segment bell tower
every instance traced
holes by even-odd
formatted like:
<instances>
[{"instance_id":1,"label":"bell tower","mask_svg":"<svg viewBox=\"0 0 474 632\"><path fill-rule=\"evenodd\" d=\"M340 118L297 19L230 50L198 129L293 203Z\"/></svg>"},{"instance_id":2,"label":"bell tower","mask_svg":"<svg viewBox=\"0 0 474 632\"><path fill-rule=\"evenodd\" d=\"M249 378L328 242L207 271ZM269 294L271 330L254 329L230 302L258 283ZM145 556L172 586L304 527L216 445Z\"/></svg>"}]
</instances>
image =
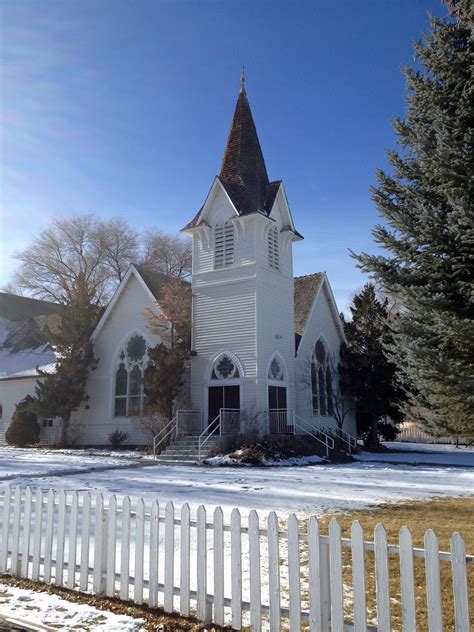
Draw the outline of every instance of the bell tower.
<instances>
[{"instance_id":1,"label":"bell tower","mask_svg":"<svg viewBox=\"0 0 474 632\"><path fill-rule=\"evenodd\" d=\"M204 204L189 224L181 230L193 239L192 304L192 348L195 353L191 365L191 394L194 407L203 411L204 427L211 421L220 408L241 409L246 426L240 430L265 433L268 422L268 408L294 408L295 389L294 376L295 338L294 317L294 292L292 258L292 242L303 238L295 229L282 182L270 181L247 96L242 72L241 85L220 172L215 178Z\"/></svg>"}]
</instances>

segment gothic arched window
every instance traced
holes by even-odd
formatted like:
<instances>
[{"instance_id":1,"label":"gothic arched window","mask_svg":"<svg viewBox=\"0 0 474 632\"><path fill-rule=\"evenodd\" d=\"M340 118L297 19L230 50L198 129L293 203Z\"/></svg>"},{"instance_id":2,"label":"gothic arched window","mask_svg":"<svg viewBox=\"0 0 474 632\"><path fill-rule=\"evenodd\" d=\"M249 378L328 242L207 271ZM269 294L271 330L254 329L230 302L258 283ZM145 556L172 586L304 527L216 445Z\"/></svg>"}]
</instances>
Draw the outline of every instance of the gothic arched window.
<instances>
[{"instance_id":1,"label":"gothic arched window","mask_svg":"<svg viewBox=\"0 0 474 632\"><path fill-rule=\"evenodd\" d=\"M319 338L315 345L311 366L312 407L313 414L324 416L332 415L334 411L333 404L332 366L331 365L328 351L323 339Z\"/></svg>"},{"instance_id":2,"label":"gothic arched window","mask_svg":"<svg viewBox=\"0 0 474 632\"><path fill-rule=\"evenodd\" d=\"M268 232L268 257L269 267L276 270L279 270L279 235L278 230L276 226L272 226Z\"/></svg>"},{"instance_id":3,"label":"gothic arched window","mask_svg":"<svg viewBox=\"0 0 474 632\"><path fill-rule=\"evenodd\" d=\"M150 363L147 356L147 345L145 340L140 334L134 334L127 341L121 351L115 371L114 408L114 416L119 417L131 417L143 414L145 398L143 383L144 371L148 368Z\"/></svg>"},{"instance_id":4,"label":"gothic arched window","mask_svg":"<svg viewBox=\"0 0 474 632\"><path fill-rule=\"evenodd\" d=\"M216 225L215 230L214 253L214 266L216 269L230 266L234 263L234 227L232 222L224 222L226 223Z\"/></svg>"}]
</instances>

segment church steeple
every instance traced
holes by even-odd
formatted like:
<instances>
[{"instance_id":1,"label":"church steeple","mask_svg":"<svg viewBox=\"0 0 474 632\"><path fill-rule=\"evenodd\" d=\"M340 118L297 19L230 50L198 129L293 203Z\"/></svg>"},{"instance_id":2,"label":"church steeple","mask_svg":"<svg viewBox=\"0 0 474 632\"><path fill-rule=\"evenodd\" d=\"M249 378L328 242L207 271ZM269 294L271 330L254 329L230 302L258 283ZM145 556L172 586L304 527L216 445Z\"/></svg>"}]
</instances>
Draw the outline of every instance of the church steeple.
<instances>
[{"instance_id":1,"label":"church steeple","mask_svg":"<svg viewBox=\"0 0 474 632\"><path fill-rule=\"evenodd\" d=\"M264 159L248 100L244 84L245 80L244 69L242 69L241 86L235 110L219 177L240 214L244 214L266 209L268 188L269 181Z\"/></svg>"}]
</instances>

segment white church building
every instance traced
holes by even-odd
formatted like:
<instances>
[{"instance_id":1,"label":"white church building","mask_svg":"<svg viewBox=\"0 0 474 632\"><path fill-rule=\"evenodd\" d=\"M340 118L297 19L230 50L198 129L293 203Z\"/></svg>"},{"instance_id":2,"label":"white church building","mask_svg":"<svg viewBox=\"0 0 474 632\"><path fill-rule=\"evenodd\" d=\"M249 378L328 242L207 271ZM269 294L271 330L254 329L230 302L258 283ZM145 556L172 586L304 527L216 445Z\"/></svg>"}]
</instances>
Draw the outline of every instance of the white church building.
<instances>
[{"instance_id":1,"label":"white church building","mask_svg":"<svg viewBox=\"0 0 474 632\"><path fill-rule=\"evenodd\" d=\"M215 179L201 209L181 231L192 239L192 355L184 386L186 404L178 414L178 431L195 434L227 432L226 420L235 432L253 432L260 435L304 432L336 426L332 394L337 388L337 364L344 331L326 274L321 272L300 277L293 277L293 244L303 238L296 228L282 181L270 181L245 90L242 84L236 107L220 173ZM142 445L148 439L137 420L147 407L141 379L148 363L147 350L160 340L149 331L146 309L157 310L162 278L132 264L93 333L94 352L99 361L97 369L90 374L87 390L89 401L73 415L74 438L79 445L104 445L115 428L128 432L128 444ZM10 421L19 394L34 393L35 370L10 371L0 366L1 439ZM343 429L352 435L356 434L354 413L348 412ZM48 441L53 436L51 426L46 425L48 435Z\"/></svg>"}]
</instances>

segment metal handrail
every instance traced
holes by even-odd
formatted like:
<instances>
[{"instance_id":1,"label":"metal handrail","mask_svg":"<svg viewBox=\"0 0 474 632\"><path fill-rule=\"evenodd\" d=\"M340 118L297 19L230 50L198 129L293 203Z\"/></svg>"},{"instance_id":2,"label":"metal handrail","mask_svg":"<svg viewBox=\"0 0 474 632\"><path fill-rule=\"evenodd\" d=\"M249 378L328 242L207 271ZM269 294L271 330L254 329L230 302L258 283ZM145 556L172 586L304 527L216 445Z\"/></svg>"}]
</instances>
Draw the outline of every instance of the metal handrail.
<instances>
[{"instance_id":1,"label":"metal handrail","mask_svg":"<svg viewBox=\"0 0 474 632\"><path fill-rule=\"evenodd\" d=\"M349 450L349 454L351 454L353 448L357 447L357 438L342 429L338 427L330 430L334 430L336 435L343 441L348 444Z\"/></svg>"},{"instance_id":2,"label":"metal handrail","mask_svg":"<svg viewBox=\"0 0 474 632\"><path fill-rule=\"evenodd\" d=\"M221 416L222 408L219 413L214 420L210 422L206 428L203 431L199 437L198 456L198 462L201 466L202 463L201 454L202 447L217 430L221 428ZM216 422L216 425L211 432L208 432L210 427Z\"/></svg>"},{"instance_id":3,"label":"metal handrail","mask_svg":"<svg viewBox=\"0 0 474 632\"><path fill-rule=\"evenodd\" d=\"M156 459L156 451L159 445L165 441L171 434L176 428L177 417L175 416L172 420L168 422L157 435L154 436L153 441L153 451L154 459Z\"/></svg>"},{"instance_id":4,"label":"metal handrail","mask_svg":"<svg viewBox=\"0 0 474 632\"><path fill-rule=\"evenodd\" d=\"M312 427L308 428L309 423L297 415L293 411L294 429L299 428L325 446L326 452L326 456L329 456L329 451L334 449L335 443L334 438L322 430L318 429ZM323 439L317 435L321 435L325 438Z\"/></svg>"}]
</instances>

